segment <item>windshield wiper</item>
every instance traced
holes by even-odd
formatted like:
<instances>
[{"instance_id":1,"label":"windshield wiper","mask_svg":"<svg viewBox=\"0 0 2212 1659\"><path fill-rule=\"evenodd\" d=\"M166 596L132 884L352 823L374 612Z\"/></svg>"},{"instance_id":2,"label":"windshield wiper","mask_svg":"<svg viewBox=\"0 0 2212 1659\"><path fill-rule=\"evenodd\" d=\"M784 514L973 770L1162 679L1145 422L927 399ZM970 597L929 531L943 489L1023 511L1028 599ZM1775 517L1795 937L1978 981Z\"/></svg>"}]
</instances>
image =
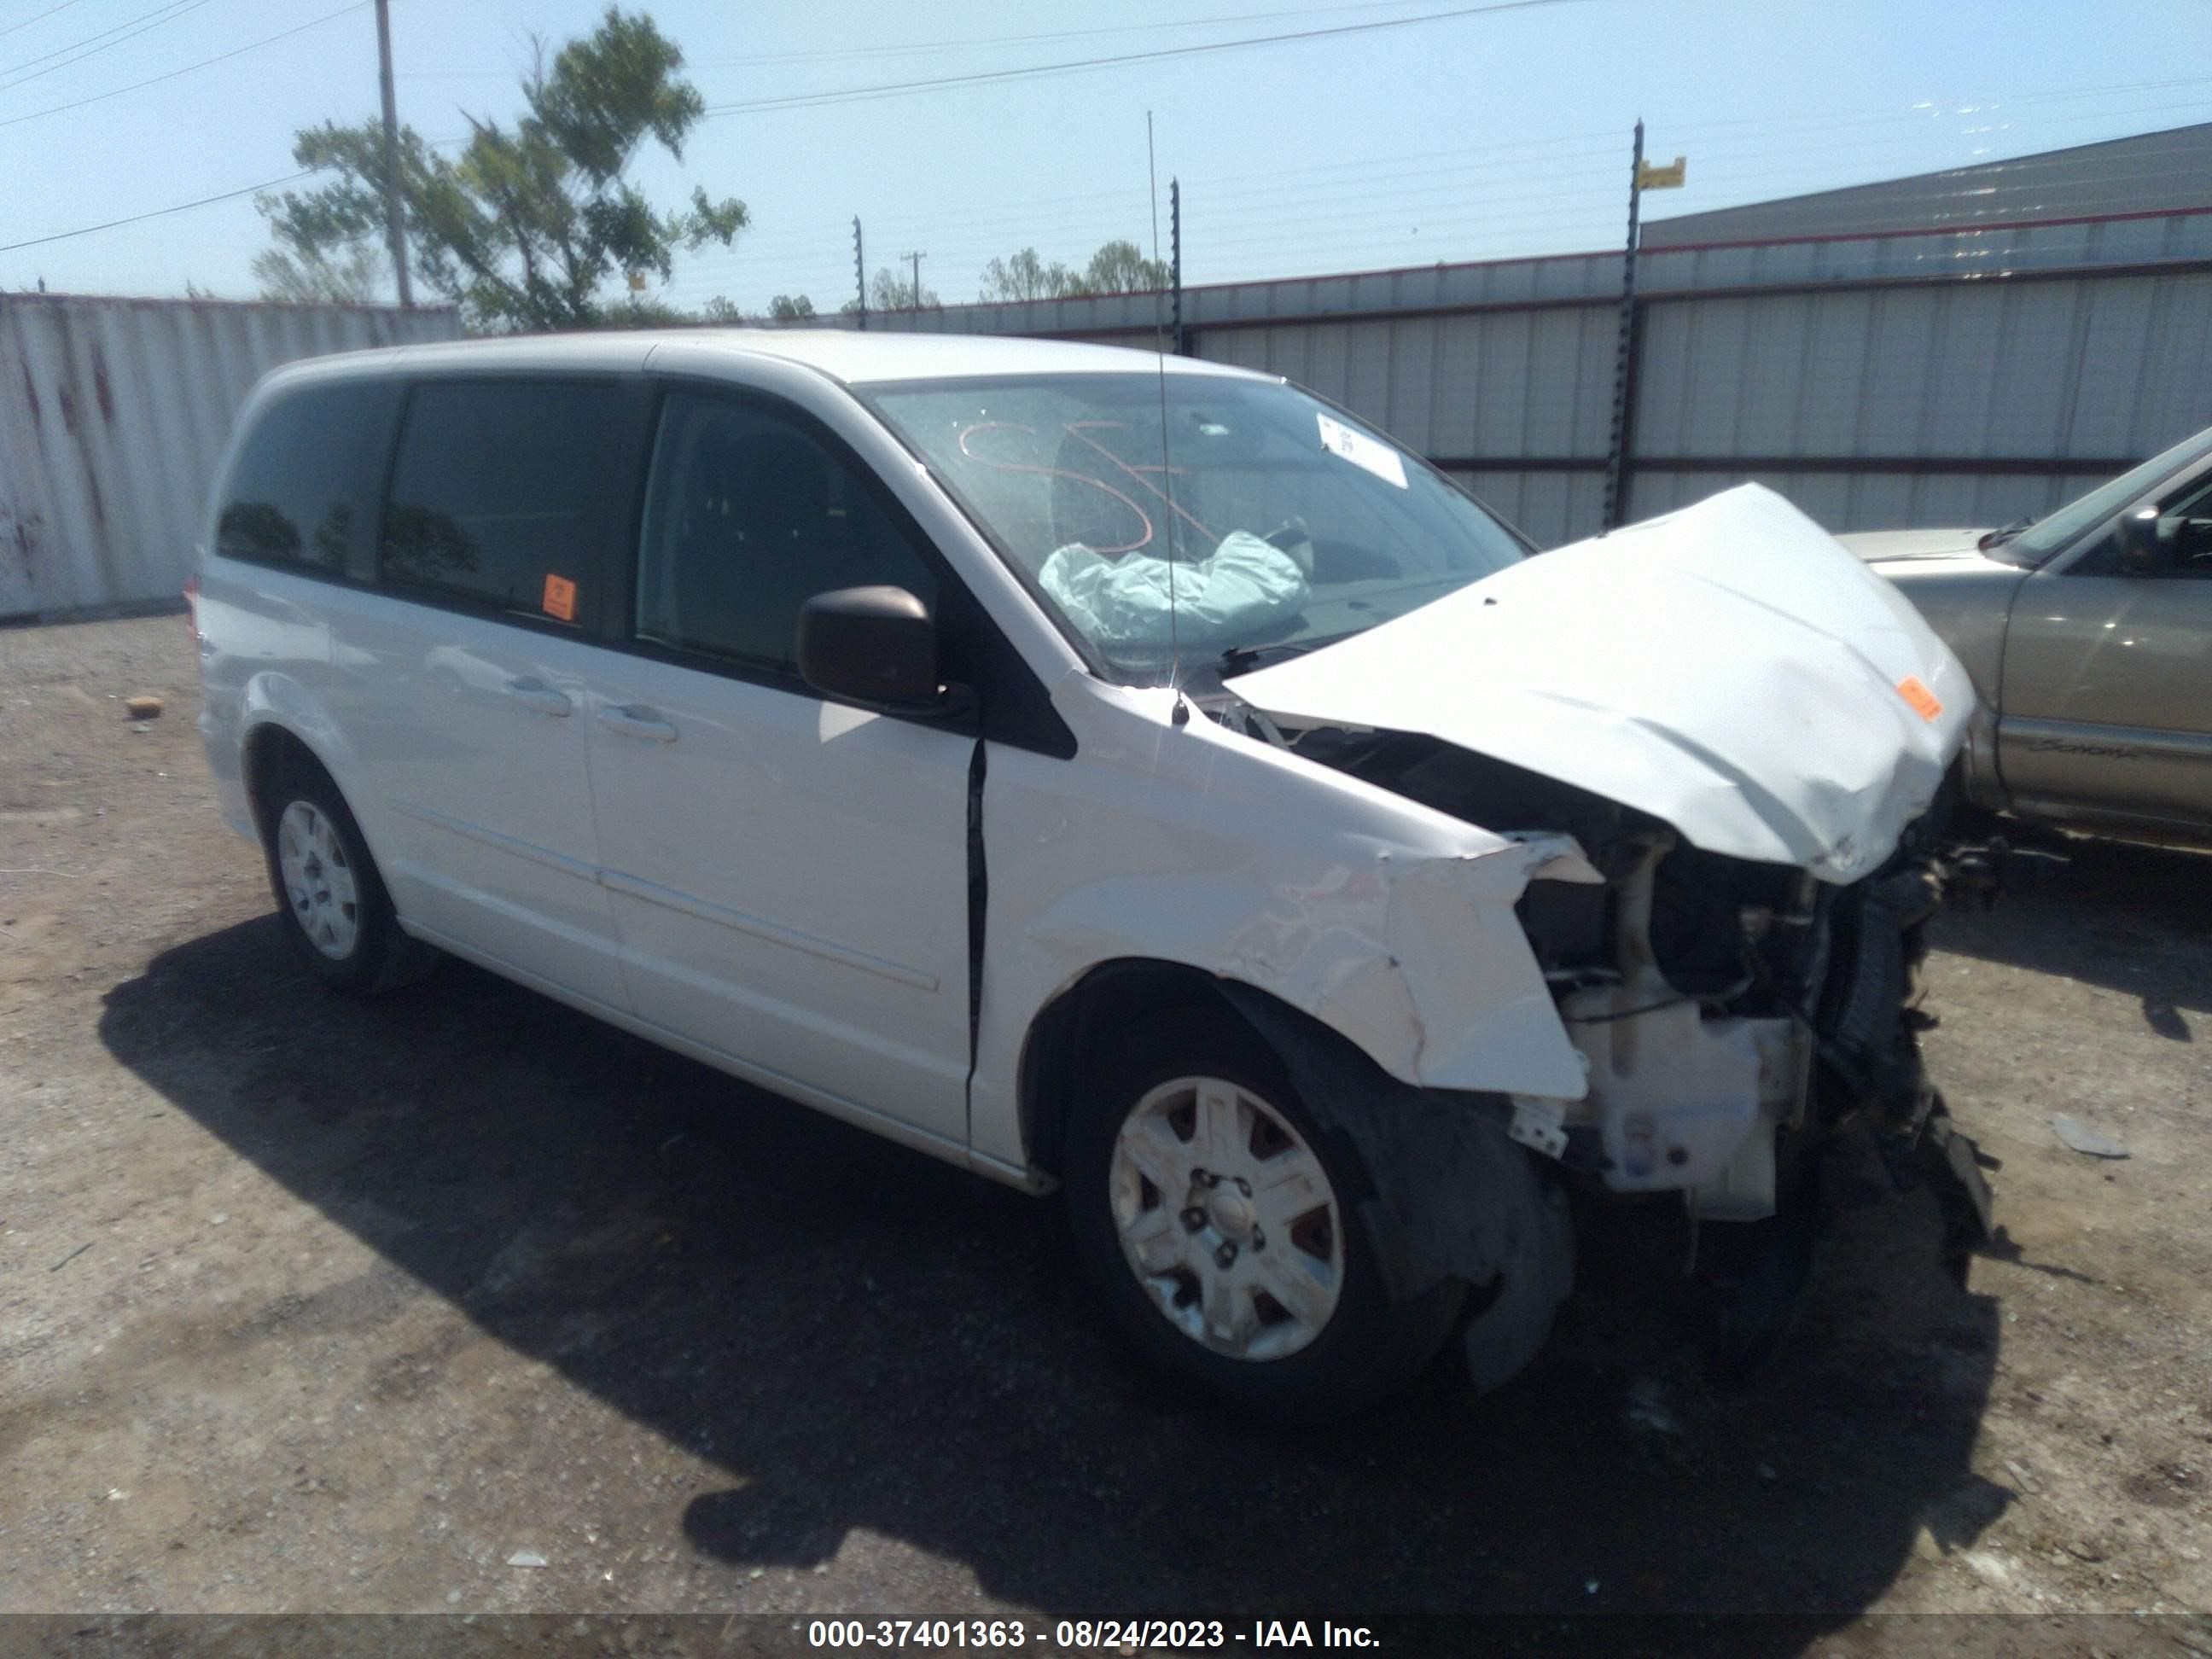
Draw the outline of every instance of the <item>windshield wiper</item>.
<instances>
[{"instance_id":1,"label":"windshield wiper","mask_svg":"<svg viewBox=\"0 0 2212 1659\"><path fill-rule=\"evenodd\" d=\"M2014 538L2035 522L2035 518L2032 515L2021 518L2002 527L1986 532L1978 539L1977 545L1978 550L1989 550Z\"/></svg>"},{"instance_id":2,"label":"windshield wiper","mask_svg":"<svg viewBox=\"0 0 2212 1659\"><path fill-rule=\"evenodd\" d=\"M1311 644L1280 641L1254 646L1231 647L1222 652L1218 660L1221 673L1225 678L1243 674L1256 667L1263 659L1272 656L1289 656L1307 653L1316 647Z\"/></svg>"}]
</instances>

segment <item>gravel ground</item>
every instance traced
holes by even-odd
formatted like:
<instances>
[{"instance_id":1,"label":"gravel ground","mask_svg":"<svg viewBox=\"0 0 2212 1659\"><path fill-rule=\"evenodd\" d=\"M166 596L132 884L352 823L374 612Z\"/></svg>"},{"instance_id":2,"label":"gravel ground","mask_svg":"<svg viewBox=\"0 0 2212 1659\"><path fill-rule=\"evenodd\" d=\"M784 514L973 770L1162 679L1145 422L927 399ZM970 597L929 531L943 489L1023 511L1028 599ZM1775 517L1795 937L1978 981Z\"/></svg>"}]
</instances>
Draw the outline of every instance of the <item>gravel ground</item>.
<instances>
[{"instance_id":1,"label":"gravel ground","mask_svg":"<svg viewBox=\"0 0 2212 1659\"><path fill-rule=\"evenodd\" d=\"M1993 1158L2002 1235L1959 1288L1936 1266L1933 1202L1846 1165L1804 1321L1783 1357L1733 1389L1707 1383L1680 1310L1680 1224L1650 1213L1586 1226L1584 1283L1538 1367L1499 1395L1472 1401L1439 1378L1371 1419L1295 1436L1235 1419L1137 1367L1084 1300L1054 1211L755 1091L461 965L367 1006L324 994L283 957L257 854L220 824L198 746L196 673L187 624L173 617L0 632L0 1611L610 1611L1190 1616L1620 1610L1801 1613L1784 1644L1875 1642L1868 1612L2202 1613L2212 1607L2212 866L2181 852L2079 843L1991 915L1945 917L1932 966L1930 1060L1960 1121ZM2048 1123L2060 1111L2120 1139L2124 1162L2066 1151ZM166 712L133 723L121 699L149 691Z\"/></svg>"}]
</instances>

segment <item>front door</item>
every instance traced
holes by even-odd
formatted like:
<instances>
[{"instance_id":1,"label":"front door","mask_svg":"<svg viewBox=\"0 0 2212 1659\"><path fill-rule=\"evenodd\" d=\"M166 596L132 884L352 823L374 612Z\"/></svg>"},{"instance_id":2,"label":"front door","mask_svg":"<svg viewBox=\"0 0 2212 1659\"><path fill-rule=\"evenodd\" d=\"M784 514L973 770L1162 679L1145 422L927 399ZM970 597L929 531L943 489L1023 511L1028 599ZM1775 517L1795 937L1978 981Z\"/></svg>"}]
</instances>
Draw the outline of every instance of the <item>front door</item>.
<instances>
[{"instance_id":1,"label":"front door","mask_svg":"<svg viewBox=\"0 0 2212 1659\"><path fill-rule=\"evenodd\" d=\"M939 579L880 487L825 431L782 405L732 394L678 389L667 393L659 416L635 573L630 655L610 655L590 690L589 738L602 860L635 1012L767 1084L932 1140L965 1145L969 1039L967 793L974 737L828 702L805 686L793 666L798 608L816 592L876 583L901 586L933 605Z\"/></svg>"},{"instance_id":2,"label":"front door","mask_svg":"<svg viewBox=\"0 0 2212 1659\"><path fill-rule=\"evenodd\" d=\"M2199 478L2158 505L2160 563L2149 573L2121 574L2117 537L2111 534L2059 569L2037 574L2021 586L2011 611L2002 674L2000 760L2010 798L2024 810L2198 830L2212 829L2212 483Z\"/></svg>"}]
</instances>

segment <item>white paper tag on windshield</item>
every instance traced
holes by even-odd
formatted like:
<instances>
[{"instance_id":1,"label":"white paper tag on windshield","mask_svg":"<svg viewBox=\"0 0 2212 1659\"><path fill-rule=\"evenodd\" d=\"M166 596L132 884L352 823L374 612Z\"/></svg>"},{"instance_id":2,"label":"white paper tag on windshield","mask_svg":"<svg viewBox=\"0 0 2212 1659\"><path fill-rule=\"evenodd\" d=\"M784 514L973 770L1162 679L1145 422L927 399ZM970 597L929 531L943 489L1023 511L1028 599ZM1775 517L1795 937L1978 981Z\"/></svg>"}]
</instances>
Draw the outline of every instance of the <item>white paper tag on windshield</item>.
<instances>
[{"instance_id":1,"label":"white paper tag on windshield","mask_svg":"<svg viewBox=\"0 0 2212 1659\"><path fill-rule=\"evenodd\" d=\"M1402 489L1408 487L1401 457L1389 446L1359 433L1323 414L1317 414L1320 439L1324 449Z\"/></svg>"}]
</instances>

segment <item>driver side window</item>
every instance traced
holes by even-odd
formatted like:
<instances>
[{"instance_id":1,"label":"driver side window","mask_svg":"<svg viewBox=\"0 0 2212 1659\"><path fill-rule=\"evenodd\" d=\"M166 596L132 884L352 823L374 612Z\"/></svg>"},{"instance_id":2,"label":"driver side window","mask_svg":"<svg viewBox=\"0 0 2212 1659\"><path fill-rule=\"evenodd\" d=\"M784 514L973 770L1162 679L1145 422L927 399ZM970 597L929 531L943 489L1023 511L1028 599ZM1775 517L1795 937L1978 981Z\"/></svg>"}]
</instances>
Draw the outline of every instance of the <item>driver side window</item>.
<instances>
[{"instance_id":1,"label":"driver side window","mask_svg":"<svg viewBox=\"0 0 2212 1659\"><path fill-rule=\"evenodd\" d=\"M805 601L823 592L878 583L901 586L936 609L936 582L927 562L883 508L868 480L800 422L772 410L734 398L677 390L665 399L654 452L639 558L635 634L641 641L794 676L797 620Z\"/></svg>"},{"instance_id":2,"label":"driver side window","mask_svg":"<svg viewBox=\"0 0 2212 1659\"><path fill-rule=\"evenodd\" d=\"M2179 495L2160 504L2159 541L2167 557L2157 574L2212 579L2212 477L2196 481Z\"/></svg>"},{"instance_id":3,"label":"driver side window","mask_svg":"<svg viewBox=\"0 0 2212 1659\"><path fill-rule=\"evenodd\" d=\"M2139 580L2169 578L2212 579L2212 475L2201 475L2159 501L2156 525L2156 562L2149 568L2131 572ZM2112 576L2130 574L2122 551L2119 526L2109 531L2067 568L2066 574Z\"/></svg>"}]
</instances>

